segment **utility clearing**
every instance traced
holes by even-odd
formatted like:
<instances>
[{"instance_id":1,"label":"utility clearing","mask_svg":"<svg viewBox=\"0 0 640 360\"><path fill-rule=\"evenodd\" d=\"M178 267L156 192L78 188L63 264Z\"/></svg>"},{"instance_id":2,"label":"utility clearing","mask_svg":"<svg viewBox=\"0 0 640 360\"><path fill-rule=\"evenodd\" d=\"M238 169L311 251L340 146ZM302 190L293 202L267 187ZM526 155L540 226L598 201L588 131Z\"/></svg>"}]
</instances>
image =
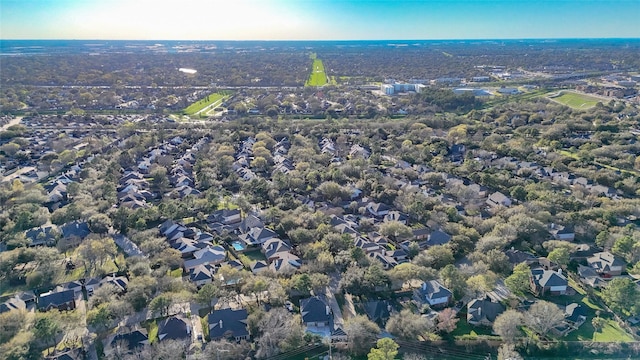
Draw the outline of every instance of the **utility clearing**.
<instances>
[{"instance_id":1,"label":"utility clearing","mask_svg":"<svg viewBox=\"0 0 640 360\"><path fill-rule=\"evenodd\" d=\"M316 57L316 54L311 54L310 58L314 60L313 61L311 73L308 80L306 81L305 86L325 86L328 82L328 78L325 71L324 65L322 61Z\"/></svg>"}]
</instances>

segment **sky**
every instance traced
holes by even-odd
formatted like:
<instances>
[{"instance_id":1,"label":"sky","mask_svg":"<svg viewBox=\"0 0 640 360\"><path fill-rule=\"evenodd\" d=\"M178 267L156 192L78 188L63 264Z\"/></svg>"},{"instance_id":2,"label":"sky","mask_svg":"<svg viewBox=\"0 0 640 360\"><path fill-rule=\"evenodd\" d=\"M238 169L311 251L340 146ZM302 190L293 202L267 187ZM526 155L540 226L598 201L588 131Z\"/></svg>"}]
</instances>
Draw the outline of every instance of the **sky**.
<instances>
[{"instance_id":1,"label":"sky","mask_svg":"<svg viewBox=\"0 0 640 360\"><path fill-rule=\"evenodd\" d=\"M640 0L387 0L124 0L0 0L0 39L98 39L105 40L128 39L153 40L364 40L497 39L558 38L640 38Z\"/></svg>"}]
</instances>

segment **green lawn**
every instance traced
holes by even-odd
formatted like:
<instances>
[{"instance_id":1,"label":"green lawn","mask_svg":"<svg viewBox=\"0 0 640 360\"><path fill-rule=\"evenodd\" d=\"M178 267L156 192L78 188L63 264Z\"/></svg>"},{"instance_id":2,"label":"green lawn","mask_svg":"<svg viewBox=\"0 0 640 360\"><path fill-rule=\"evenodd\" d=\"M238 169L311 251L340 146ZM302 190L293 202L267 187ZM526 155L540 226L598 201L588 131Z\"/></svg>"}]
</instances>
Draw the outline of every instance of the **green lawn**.
<instances>
[{"instance_id":1,"label":"green lawn","mask_svg":"<svg viewBox=\"0 0 640 360\"><path fill-rule=\"evenodd\" d=\"M254 250L250 251L247 251L242 254L253 261L265 261L266 259L264 255L260 250Z\"/></svg>"},{"instance_id":2,"label":"green lawn","mask_svg":"<svg viewBox=\"0 0 640 360\"><path fill-rule=\"evenodd\" d=\"M561 95L553 97L548 97L554 101L570 107L574 109L584 110L589 109L595 106L598 102L602 102L602 100L598 98L582 94L571 92L562 92Z\"/></svg>"},{"instance_id":3,"label":"green lawn","mask_svg":"<svg viewBox=\"0 0 640 360\"><path fill-rule=\"evenodd\" d=\"M466 320L466 314L462 314L461 319L458 321L456 329L449 335L455 338L462 336L479 336L483 335L490 336L492 335L492 329L488 327L476 326L470 325Z\"/></svg>"},{"instance_id":4,"label":"green lawn","mask_svg":"<svg viewBox=\"0 0 640 360\"><path fill-rule=\"evenodd\" d=\"M322 60L315 58L314 57L312 66L312 70L309 78L305 84L305 86L322 86L327 85L328 81L324 66Z\"/></svg>"},{"instance_id":5,"label":"green lawn","mask_svg":"<svg viewBox=\"0 0 640 360\"><path fill-rule=\"evenodd\" d=\"M228 92L217 92L208 95L202 99L192 104L183 110L183 113L187 115L193 115L205 108L221 100L230 95Z\"/></svg>"}]
</instances>

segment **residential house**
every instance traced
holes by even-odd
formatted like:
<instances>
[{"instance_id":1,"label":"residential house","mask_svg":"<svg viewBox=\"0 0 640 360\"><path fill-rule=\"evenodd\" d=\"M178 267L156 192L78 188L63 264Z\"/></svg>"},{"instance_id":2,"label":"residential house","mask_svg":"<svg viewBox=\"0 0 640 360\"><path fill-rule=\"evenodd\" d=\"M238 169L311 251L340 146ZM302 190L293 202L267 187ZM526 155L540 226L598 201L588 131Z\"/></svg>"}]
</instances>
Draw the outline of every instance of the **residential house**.
<instances>
[{"instance_id":1,"label":"residential house","mask_svg":"<svg viewBox=\"0 0 640 360\"><path fill-rule=\"evenodd\" d=\"M427 246L443 245L447 243L451 240L451 235L448 234L440 230L435 230L428 235L427 240L426 242Z\"/></svg>"},{"instance_id":2,"label":"residential house","mask_svg":"<svg viewBox=\"0 0 640 360\"><path fill-rule=\"evenodd\" d=\"M507 197L507 196L500 192L496 192L492 194L491 194L486 201L487 204L491 207L496 207L501 206L508 207L512 205L512 203L511 199Z\"/></svg>"},{"instance_id":3,"label":"residential house","mask_svg":"<svg viewBox=\"0 0 640 360\"><path fill-rule=\"evenodd\" d=\"M505 250L505 255L508 257L509 261L512 265L516 265L524 262L528 264L532 261L536 259L536 258L533 254L526 252L525 252L512 248L506 251Z\"/></svg>"},{"instance_id":4,"label":"residential house","mask_svg":"<svg viewBox=\"0 0 640 360\"><path fill-rule=\"evenodd\" d=\"M428 238L430 233L431 233L430 229L425 227L421 227L423 228L414 229L412 230L413 236L415 240L423 240Z\"/></svg>"},{"instance_id":5,"label":"residential house","mask_svg":"<svg viewBox=\"0 0 640 360\"><path fill-rule=\"evenodd\" d=\"M552 223L549 227L550 229L549 231L553 238L557 240L573 241L575 238L575 232L572 226L564 226Z\"/></svg>"},{"instance_id":6,"label":"residential house","mask_svg":"<svg viewBox=\"0 0 640 360\"><path fill-rule=\"evenodd\" d=\"M214 268L208 265L197 265L189 270L189 280L199 287L212 282L213 276L215 272Z\"/></svg>"},{"instance_id":7,"label":"residential house","mask_svg":"<svg viewBox=\"0 0 640 360\"><path fill-rule=\"evenodd\" d=\"M217 222L227 225L238 223L242 221L241 214L240 210L236 209L222 209L217 211L216 211L210 215L207 219L207 221L212 223Z\"/></svg>"},{"instance_id":8,"label":"residential house","mask_svg":"<svg viewBox=\"0 0 640 360\"><path fill-rule=\"evenodd\" d=\"M138 328L124 332L120 332L113 336L108 343L111 349L115 349L121 346L127 346L128 352L132 352L137 349L149 344L148 333L146 329L142 328ZM105 353L110 353L109 347L105 347Z\"/></svg>"},{"instance_id":9,"label":"residential house","mask_svg":"<svg viewBox=\"0 0 640 360\"><path fill-rule=\"evenodd\" d=\"M57 286L54 290L55 291L57 292L69 290L73 290L76 297L81 294L82 294L83 285L81 281L72 281Z\"/></svg>"},{"instance_id":10,"label":"residential house","mask_svg":"<svg viewBox=\"0 0 640 360\"><path fill-rule=\"evenodd\" d=\"M186 272L190 272L194 267L201 265L216 265L220 264L225 261L226 257L226 251L223 247L219 245L205 247L194 252L193 253L194 259L186 260L184 262L184 268Z\"/></svg>"},{"instance_id":11,"label":"residential house","mask_svg":"<svg viewBox=\"0 0 640 360\"><path fill-rule=\"evenodd\" d=\"M25 232L25 236L28 241L29 239L29 246L38 246L42 245L47 246L51 246L55 245L60 234L58 228L54 225L50 225L46 226L42 226L30 229Z\"/></svg>"},{"instance_id":12,"label":"residential house","mask_svg":"<svg viewBox=\"0 0 640 360\"><path fill-rule=\"evenodd\" d=\"M14 310L26 310L26 303L19 296L15 296L13 297L8 299L4 302L0 304L0 314L6 312L8 312Z\"/></svg>"},{"instance_id":13,"label":"residential house","mask_svg":"<svg viewBox=\"0 0 640 360\"><path fill-rule=\"evenodd\" d=\"M622 272L626 265L625 261L607 251L608 252L602 252L596 253L591 257L587 258L587 262L589 266L593 268L598 274L604 278L609 278L613 276L619 276Z\"/></svg>"},{"instance_id":14,"label":"residential house","mask_svg":"<svg viewBox=\"0 0 640 360\"><path fill-rule=\"evenodd\" d=\"M531 285L533 293L539 296L543 296L547 294L552 295L562 295L566 294L568 282L566 278L562 273L562 270L552 271L554 270L548 270L541 268L535 268L531 270Z\"/></svg>"},{"instance_id":15,"label":"residential house","mask_svg":"<svg viewBox=\"0 0 640 360\"><path fill-rule=\"evenodd\" d=\"M596 270L589 266L579 265L577 272L580 278L581 282L594 288L603 288L608 283L599 276L601 275L597 273Z\"/></svg>"},{"instance_id":16,"label":"residential house","mask_svg":"<svg viewBox=\"0 0 640 360\"><path fill-rule=\"evenodd\" d=\"M236 341L245 340L249 340L250 336L247 327L247 320L248 314L246 309L233 310L229 308L225 309L217 310L208 315L209 336L211 340L227 339L232 338Z\"/></svg>"},{"instance_id":17,"label":"residential house","mask_svg":"<svg viewBox=\"0 0 640 360\"><path fill-rule=\"evenodd\" d=\"M429 281L423 282L419 288L414 290L413 298L421 305L425 305L426 304L432 307L444 307L452 300L452 292L436 280L431 280Z\"/></svg>"},{"instance_id":18,"label":"residential house","mask_svg":"<svg viewBox=\"0 0 640 360\"><path fill-rule=\"evenodd\" d=\"M377 218L382 218L388 214L390 210L389 206L383 203L379 203L371 202L367 204L366 209L371 215Z\"/></svg>"},{"instance_id":19,"label":"residential house","mask_svg":"<svg viewBox=\"0 0 640 360\"><path fill-rule=\"evenodd\" d=\"M479 325L491 327L497 316L504 312L506 308L501 304L493 301L488 297L481 299L474 299L467 304L467 322L472 325L479 326Z\"/></svg>"},{"instance_id":20,"label":"residential house","mask_svg":"<svg viewBox=\"0 0 640 360\"><path fill-rule=\"evenodd\" d=\"M407 215L398 211L389 211L384 217L384 222L395 221L399 222L405 225L407 225L409 218Z\"/></svg>"},{"instance_id":21,"label":"residential house","mask_svg":"<svg viewBox=\"0 0 640 360\"><path fill-rule=\"evenodd\" d=\"M61 352L58 352L54 351L54 353L45 357L45 360L77 360L84 359L84 356L82 354L82 350L80 349L68 349L70 350L65 350Z\"/></svg>"},{"instance_id":22,"label":"residential house","mask_svg":"<svg viewBox=\"0 0 640 360\"><path fill-rule=\"evenodd\" d=\"M158 323L158 338L160 341L165 340L190 340L191 336L191 331L190 320L185 317L181 315L177 315L166 318Z\"/></svg>"},{"instance_id":23,"label":"residential house","mask_svg":"<svg viewBox=\"0 0 640 360\"><path fill-rule=\"evenodd\" d=\"M317 328L322 328L327 327L332 328L333 318L331 309L325 301L317 296L300 300L300 311L303 323L306 327Z\"/></svg>"},{"instance_id":24,"label":"residential house","mask_svg":"<svg viewBox=\"0 0 640 360\"><path fill-rule=\"evenodd\" d=\"M586 321L586 317L587 313L585 307L579 304L575 303L571 303L566 306L564 310L565 318L562 324L554 327L551 331L558 336L565 336L572 331L577 329Z\"/></svg>"},{"instance_id":25,"label":"residential house","mask_svg":"<svg viewBox=\"0 0 640 360\"><path fill-rule=\"evenodd\" d=\"M126 292L128 285L128 280L125 276L121 276L109 275L111 276L107 276L100 281L100 285L98 286L103 286L107 284L113 285L116 289L117 289L118 293L122 294Z\"/></svg>"},{"instance_id":26,"label":"residential house","mask_svg":"<svg viewBox=\"0 0 640 360\"><path fill-rule=\"evenodd\" d=\"M74 290L70 289L71 290L67 290L55 292L49 292L41 294L38 299L38 308L43 311L48 311L52 309L63 310L72 310L76 308L75 295Z\"/></svg>"},{"instance_id":27,"label":"residential house","mask_svg":"<svg viewBox=\"0 0 640 360\"><path fill-rule=\"evenodd\" d=\"M65 224L60 226L60 230L63 238L74 238L82 240L88 236L91 232L88 225L86 221L77 220Z\"/></svg>"},{"instance_id":28,"label":"residential house","mask_svg":"<svg viewBox=\"0 0 640 360\"><path fill-rule=\"evenodd\" d=\"M388 301L384 300L373 300L362 304L364 310L368 318L372 321L380 325L384 325L390 316L391 307Z\"/></svg>"},{"instance_id":29,"label":"residential house","mask_svg":"<svg viewBox=\"0 0 640 360\"><path fill-rule=\"evenodd\" d=\"M245 242L249 246L256 246L260 245L266 241L270 239L275 238L278 236L275 232L267 228L263 227L255 227L250 229L247 233L239 235L239 239Z\"/></svg>"}]
</instances>

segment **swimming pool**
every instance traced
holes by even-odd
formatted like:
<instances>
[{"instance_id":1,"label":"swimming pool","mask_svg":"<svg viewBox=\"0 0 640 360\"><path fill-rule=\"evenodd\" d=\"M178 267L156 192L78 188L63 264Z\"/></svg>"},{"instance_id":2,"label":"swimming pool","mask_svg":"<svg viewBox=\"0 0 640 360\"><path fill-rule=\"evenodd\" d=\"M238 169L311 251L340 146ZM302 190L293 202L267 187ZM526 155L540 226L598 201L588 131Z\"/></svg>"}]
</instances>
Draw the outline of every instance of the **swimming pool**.
<instances>
[{"instance_id":1,"label":"swimming pool","mask_svg":"<svg viewBox=\"0 0 640 360\"><path fill-rule=\"evenodd\" d=\"M243 251L247 248L246 247L242 242L238 241L233 241L231 245L233 246L234 250L239 251Z\"/></svg>"}]
</instances>

